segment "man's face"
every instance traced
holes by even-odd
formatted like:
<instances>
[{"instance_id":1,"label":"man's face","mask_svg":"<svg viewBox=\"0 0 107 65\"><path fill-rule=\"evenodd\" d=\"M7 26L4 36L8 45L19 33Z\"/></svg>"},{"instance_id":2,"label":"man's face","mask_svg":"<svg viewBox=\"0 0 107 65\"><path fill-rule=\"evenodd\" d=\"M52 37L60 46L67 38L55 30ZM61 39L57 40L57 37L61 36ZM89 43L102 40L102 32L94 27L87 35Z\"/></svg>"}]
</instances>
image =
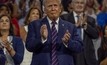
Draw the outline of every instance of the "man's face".
<instances>
[{"instance_id":1,"label":"man's face","mask_svg":"<svg viewBox=\"0 0 107 65\"><path fill-rule=\"evenodd\" d=\"M85 1L83 0L75 0L73 3L73 7L74 11L80 13L84 11L85 5Z\"/></svg>"},{"instance_id":2,"label":"man's face","mask_svg":"<svg viewBox=\"0 0 107 65\"><path fill-rule=\"evenodd\" d=\"M61 7L60 3L56 0L46 0L48 1L44 4L45 8L45 10L44 8L45 12L50 19L57 19L59 16L61 12Z\"/></svg>"}]
</instances>

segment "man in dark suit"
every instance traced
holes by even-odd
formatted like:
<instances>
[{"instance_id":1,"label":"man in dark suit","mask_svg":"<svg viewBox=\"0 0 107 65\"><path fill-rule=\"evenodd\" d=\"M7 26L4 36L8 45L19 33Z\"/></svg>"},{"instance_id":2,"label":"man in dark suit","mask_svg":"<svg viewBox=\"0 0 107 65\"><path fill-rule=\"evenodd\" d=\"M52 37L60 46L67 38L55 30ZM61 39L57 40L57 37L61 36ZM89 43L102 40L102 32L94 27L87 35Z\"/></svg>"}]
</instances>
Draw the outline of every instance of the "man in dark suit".
<instances>
[{"instance_id":1,"label":"man in dark suit","mask_svg":"<svg viewBox=\"0 0 107 65\"><path fill-rule=\"evenodd\" d=\"M74 53L78 53L82 51L83 47L82 41L78 34L77 33L77 29L75 25L66 21L63 20L59 18L59 16L61 12L61 0L44 0L44 5L45 9L44 7L45 13L48 15L45 18L31 22L30 24L29 22L28 28L28 32L26 42L26 47L28 51L33 52L33 55L31 65L74 65L72 54Z\"/></svg>"},{"instance_id":2,"label":"man in dark suit","mask_svg":"<svg viewBox=\"0 0 107 65\"><path fill-rule=\"evenodd\" d=\"M78 30L77 29L78 33L79 34L81 31L81 34L80 35L83 41L84 46L84 50L80 53L78 54L74 54L75 65L96 65L97 62L95 56L95 52L93 44L92 39L94 39L98 38L98 32L96 27L94 18L89 17L86 13L85 15L84 12L83 13L85 6L86 0L72 0L73 6L73 12L72 12L68 14L64 15L61 16L62 19L70 22L74 24L76 25L74 26L76 26ZM79 33L79 28L80 30L80 31Z\"/></svg>"}]
</instances>

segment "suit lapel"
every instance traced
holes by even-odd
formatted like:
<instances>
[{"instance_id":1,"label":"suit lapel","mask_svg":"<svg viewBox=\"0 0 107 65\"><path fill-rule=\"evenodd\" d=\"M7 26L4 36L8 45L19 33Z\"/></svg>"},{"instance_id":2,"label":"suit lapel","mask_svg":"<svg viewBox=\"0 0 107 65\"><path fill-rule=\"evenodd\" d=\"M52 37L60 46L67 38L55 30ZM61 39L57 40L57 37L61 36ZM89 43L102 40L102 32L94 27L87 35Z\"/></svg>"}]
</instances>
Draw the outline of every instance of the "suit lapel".
<instances>
[{"instance_id":1,"label":"suit lapel","mask_svg":"<svg viewBox=\"0 0 107 65\"><path fill-rule=\"evenodd\" d=\"M62 22L64 21L59 18L59 22L58 33L58 43L61 43L62 41L62 39L65 33L65 26L66 26L64 22Z\"/></svg>"},{"instance_id":2,"label":"suit lapel","mask_svg":"<svg viewBox=\"0 0 107 65\"><path fill-rule=\"evenodd\" d=\"M74 16L72 11L68 17L68 21L69 21L74 24L75 24L75 21Z\"/></svg>"},{"instance_id":3,"label":"suit lapel","mask_svg":"<svg viewBox=\"0 0 107 65\"><path fill-rule=\"evenodd\" d=\"M58 39L57 43L61 43L62 41L62 39L64 35L66 30L65 31L66 25L63 20L62 21L59 17L58 30ZM49 23L46 17L42 20L42 21L41 25L46 24L47 25L48 33L48 39L50 43L51 41L51 31Z\"/></svg>"}]
</instances>

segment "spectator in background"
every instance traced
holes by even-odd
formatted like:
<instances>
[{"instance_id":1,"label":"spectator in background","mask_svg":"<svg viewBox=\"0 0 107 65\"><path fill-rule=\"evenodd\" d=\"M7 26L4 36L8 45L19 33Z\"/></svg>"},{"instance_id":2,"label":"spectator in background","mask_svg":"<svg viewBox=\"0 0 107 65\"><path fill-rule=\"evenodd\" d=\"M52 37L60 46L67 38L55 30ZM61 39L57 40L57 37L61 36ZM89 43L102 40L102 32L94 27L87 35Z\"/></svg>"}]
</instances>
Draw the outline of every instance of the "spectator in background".
<instances>
[{"instance_id":1,"label":"spectator in background","mask_svg":"<svg viewBox=\"0 0 107 65\"><path fill-rule=\"evenodd\" d=\"M1 4L0 7L0 15L6 14L7 15L11 16L11 12L12 14L11 9L9 9L9 7L5 4ZM15 18L11 18L14 29L14 33L16 36L20 36L19 27L18 22Z\"/></svg>"},{"instance_id":2,"label":"spectator in background","mask_svg":"<svg viewBox=\"0 0 107 65\"><path fill-rule=\"evenodd\" d=\"M86 0L86 4L85 13L86 13L90 16L94 18L96 20L97 15L101 12L100 11L98 8L99 6L96 0Z\"/></svg>"},{"instance_id":3,"label":"spectator in background","mask_svg":"<svg viewBox=\"0 0 107 65\"><path fill-rule=\"evenodd\" d=\"M99 13L97 17L97 21L98 25L102 28L107 24L107 0L103 0L103 3L101 13Z\"/></svg>"},{"instance_id":4,"label":"spectator in background","mask_svg":"<svg viewBox=\"0 0 107 65\"><path fill-rule=\"evenodd\" d=\"M102 4L103 0L97 0L97 1L99 4L99 9L101 12L102 8Z\"/></svg>"},{"instance_id":5,"label":"spectator in background","mask_svg":"<svg viewBox=\"0 0 107 65\"><path fill-rule=\"evenodd\" d=\"M61 6L61 14L59 15L67 14L68 12L64 10L63 6ZM44 17L45 17L45 16L44 15Z\"/></svg>"},{"instance_id":6,"label":"spectator in background","mask_svg":"<svg viewBox=\"0 0 107 65\"><path fill-rule=\"evenodd\" d=\"M107 24L105 24L104 28L103 26L102 35L102 39L101 46L98 51L98 53L99 59L97 60L99 60L98 65L107 65Z\"/></svg>"},{"instance_id":7,"label":"spectator in background","mask_svg":"<svg viewBox=\"0 0 107 65\"><path fill-rule=\"evenodd\" d=\"M96 59L94 46L92 40L93 39L97 39L99 35L98 36L98 31L95 23L96 23L95 19L89 16L87 15L89 14L85 14L84 11L86 3L86 0L72 0L73 8L73 12L72 12L68 14L62 15L61 17L62 19L70 22L71 23L75 24L75 25L77 28L77 32L80 36L83 41L84 49L81 53L77 54L74 54L74 59L75 65L96 65L97 63Z\"/></svg>"},{"instance_id":8,"label":"spectator in background","mask_svg":"<svg viewBox=\"0 0 107 65\"><path fill-rule=\"evenodd\" d=\"M67 10L70 14L73 10L73 7L72 2L73 1L69 0L67 6L68 4L67 9Z\"/></svg>"},{"instance_id":9,"label":"spectator in background","mask_svg":"<svg viewBox=\"0 0 107 65\"><path fill-rule=\"evenodd\" d=\"M67 7L68 5L68 1L73 1L71 0L60 0L62 1L62 5L64 9L64 11L68 11Z\"/></svg>"},{"instance_id":10,"label":"spectator in background","mask_svg":"<svg viewBox=\"0 0 107 65\"><path fill-rule=\"evenodd\" d=\"M25 5L26 7L26 0L24 0L18 1L20 0L15 0L14 3L10 2L8 3L11 3L13 7L13 15L12 16L18 20L19 20L24 13L25 13L26 9ZM19 1L19 3L16 2ZM24 1L24 5L23 3Z\"/></svg>"},{"instance_id":11,"label":"spectator in background","mask_svg":"<svg viewBox=\"0 0 107 65\"><path fill-rule=\"evenodd\" d=\"M0 4L0 15L4 14L8 14L9 16L9 9L7 5L5 4Z\"/></svg>"},{"instance_id":12,"label":"spectator in background","mask_svg":"<svg viewBox=\"0 0 107 65\"><path fill-rule=\"evenodd\" d=\"M97 1L95 0L86 0L86 4L85 13L89 15L87 16L93 17L94 18L96 22L95 21L96 25L97 27L98 25L96 20L98 13L99 15L100 11L98 8L99 6ZM98 52L97 51L100 46L101 42L101 38L100 35L97 39L93 39L93 41L95 52L96 58L98 61Z\"/></svg>"},{"instance_id":13,"label":"spectator in background","mask_svg":"<svg viewBox=\"0 0 107 65\"><path fill-rule=\"evenodd\" d=\"M26 42L26 40L28 29L28 24L33 21L36 20L40 19L42 16L41 17L41 12L38 8L34 7L31 7L28 12L25 19L24 24L25 22L25 26L22 26L20 29L20 33L21 35L20 36L24 42ZM24 59L21 65L30 65L32 57L32 53L27 51L25 47L25 50ZM23 44L25 45L25 43Z\"/></svg>"},{"instance_id":14,"label":"spectator in background","mask_svg":"<svg viewBox=\"0 0 107 65\"><path fill-rule=\"evenodd\" d=\"M25 24L25 26L23 26L20 28L20 32L21 38L22 38L24 42L26 42L26 38L28 30L27 26L28 26L29 23L35 20L37 20L41 18L42 18L42 16L41 12L38 8L34 7L31 7L27 14L24 22Z\"/></svg>"},{"instance_id":15,"label":"spectator in background","mask_svg":"<svg viewBox=\"0 0 107 65\"><path fill-rule=\"evenodd\" d=\"M29 8L33 7L37 7L40 11L41 9L41 7L40 0L29 0L29 4L28 2L29 6Z\"/></svg>"},{"instance_id":16,"label":"spectator in background","mask_svg":"<svg viewBox=\"0 0 107 65\"><path fill-rule=\"evenodd\" d=\"M6 65L20 65L23 59L24 53L24 47L22 39L18 37L14 36L13 29L13 25L11 21L11 18L9 16L5 15L1 15L0 18L0 42L4 48L3 49L5 53L6 59Z\"/></svg>"},{"instance_id":17,"label":"spectator in background","mask_svg":"<svg viewBox=\"0 0 107 65\"><path fill-rule=\"evenodd\" d=\"M20 27L25 25L24 22L24 21L26 14L26 0L20 0L19 3L19 9L21 13L22 11L22 13L19 18L18 20L19 26Z\"/></svg>"},{"instance_id":18,"label":"spectator in background","mask_svg":"<svg viewBox=\"0 0 107 65\"><path fill-rule=\"evenodd\" d=\"M18 12L18 8L19 8L16 2L20 0L0 0L1 2L0 3L2 4L6 4L11 3L11 4L13 7L13 12L12 17L17 18L18 19L23 12L23 11Z\"/></svg>"},{"instance_id":19,"label":"spectator in background","mask_svg":"<svg viewBox=\"0 0 107 65\"><path fill-rule=\"evenodd\" d=\"M41 9L40 6L40 1L38 0L39 1L35 0L29 0L28 3L28 8L29 6L28 10L29 9L32 7L38 7L36 8ZM19 5L20 11L21 9L26 10L26 4L27 6L26 0L21 0L19 1ZM26 25L24 23L25 15L26 17L26 12L24 12L22 16L19 20L19 25L20 27ZM24 6L24 7L23 8L23 6Z\"/></svg>"},{"instance_id":20,"label":"spectator in background","mask_svg":"<svg viewBox=\"0 0 107 65\"><path fill-rule=\"evenodd\" d=\"M8 8L9 7L9 14L11 16L11 19L12 19L12 24L14 24L15 26L14 28L15 28L14 34L15 33L15 35L20 36L20 32L19 32L19 24L18 24L18 20L12 16L14 13L13 13L13 5L11 3L7 3ZM15 27L16 27L16 28ZM18 32L17 32L18 31Z\"/></svg>"}]
</instances>

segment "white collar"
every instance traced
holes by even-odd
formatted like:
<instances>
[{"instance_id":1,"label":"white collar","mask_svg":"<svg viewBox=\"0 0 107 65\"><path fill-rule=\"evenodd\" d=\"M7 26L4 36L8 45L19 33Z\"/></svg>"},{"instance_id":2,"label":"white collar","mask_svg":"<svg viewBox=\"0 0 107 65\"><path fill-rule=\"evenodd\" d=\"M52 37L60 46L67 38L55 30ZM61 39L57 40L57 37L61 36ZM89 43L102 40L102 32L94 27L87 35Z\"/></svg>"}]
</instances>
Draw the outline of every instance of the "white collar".
<instances>
[{"instance_id":1,"label":"white collar","mask_svg":"<svg viewBox=\"0 0 107 65\"><path fill-rule=\"evenodd\" d=\"M47 15L47 19L49 23L50 25L52 22ZM58 19L56 21L57 25L59 21L59 16Z\"/></svg>"},{"instance_id":2,"label":"white collar","mask_svg":"<svg viewBox=\"0 0 107 65\"><path fill-rule=\"evenodd\" d=\"M73 12L75 18L78 14L74 11ZM79 16L80 16L84 13L80 13Z\"/></svg>"}]
</instances>

